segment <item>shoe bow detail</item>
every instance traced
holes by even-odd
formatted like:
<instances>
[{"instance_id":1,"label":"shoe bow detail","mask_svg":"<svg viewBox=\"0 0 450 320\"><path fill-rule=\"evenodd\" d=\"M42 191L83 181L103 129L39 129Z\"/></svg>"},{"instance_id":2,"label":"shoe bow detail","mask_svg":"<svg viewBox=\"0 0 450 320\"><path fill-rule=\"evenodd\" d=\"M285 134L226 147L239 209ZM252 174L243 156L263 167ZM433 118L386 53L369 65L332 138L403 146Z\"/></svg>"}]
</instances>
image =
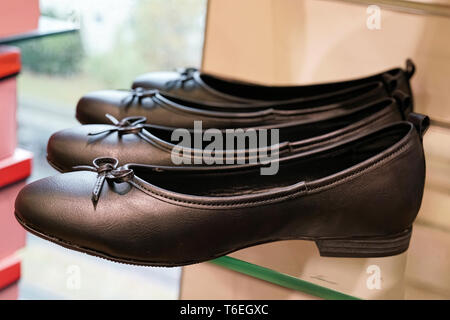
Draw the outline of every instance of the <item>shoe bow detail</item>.
<instances>
[{"instance_id":1,"label":"shoe bow detail","mask_svg":"<svg viewBox=\"0 0 450 320\"><path fill-rule=\"evenodd\" d=\"M116 158L104 157L99 157L93 160L93 166L77 166L73 167L73 171L84 171L82 170L90 171L98 173L97 179L92 193L92 200L95 206L98 201L100 196L101 191L105 181L112 183L122 183L131 181L134 177L134 173L132 169L127 169L122 167L118 167L119 162Z\"/></svg>"},{"instance_id":2,"label":"shoe bow detail","mask_svg":"<svg viewBox=\"0 0 450 320\"><path fill-rule=\"evenodd\" d=\"M128 90L126 91L129 91L129 95L122 99L121 104L122 105L126 107L124 108L128 108L137 100L138 103L141 104L143 99L146 98L150 98L155 96L158 92L159 91L155 89L145 90L145 89L141 87L139 87L134 89Z\"/></svg>"},{"instance_id":3,"label":"shoe bow detail","mask_svg":"<svg viewBox=\"0 0 450 320\"><path fill-rule=\"evenodd\" d=\"M192 67L188 67L186 68L177 68L176 71L183 77L188 77L193 75L197 70L197 68Z\"/></svg>"},{"instance_id":4,"label":"shoe bow detail","mask_svg":"<svg viewBox=\"0 0 450 320\"><path fill-rule=\"evenodd\" d=\"M105 115L111 122L111 123L115 125L115 128L108 129L93 133L88 133L89 136L102 134L107 133L118 132L119 135L125 134L129 134L133 133L136 134L140 133L145 126L146 121L147 121L146 117L136 116L128 117L124 118L120 121L110 114Z\"/></svg>"},{"instance_id":5,"label":"shoe bow detail","mask_svg":"<svg viewBox=\"0 0 450 320\"><path fill-rule=\"evenodd\" d=\"M189 68L179 68L175 70L180 74L180 77L176 79L172 80L166 82L166 88L170 90L177 86L178 83L180 83L182 88L184 88L185 83L191 80L194 80L194 74L197 70L198 69L191 67L187 67Z\"/></svg>"}]
</instances>

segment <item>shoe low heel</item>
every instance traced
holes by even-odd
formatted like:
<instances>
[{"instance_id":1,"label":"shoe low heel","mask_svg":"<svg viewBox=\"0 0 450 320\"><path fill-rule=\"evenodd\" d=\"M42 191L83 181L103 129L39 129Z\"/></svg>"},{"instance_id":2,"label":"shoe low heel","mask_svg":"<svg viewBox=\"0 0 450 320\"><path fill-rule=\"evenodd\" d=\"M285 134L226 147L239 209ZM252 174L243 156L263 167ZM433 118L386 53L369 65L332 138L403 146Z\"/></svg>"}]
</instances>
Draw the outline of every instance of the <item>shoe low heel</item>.
<instances>
[{"instance_id":1,"label":"shoe low heel","mask_svg":"<svg viewBox=\"0 0 450 320\"><path fill-rule=\"evenodd\" d=\"M328 257L346 257L353 258L376 257L383 257L396 255L404 252L408 249L412 231L412 229L408 229L400 233L390 236L368 238L336 239L321 239L315 241L321 256Z\"/></svg>"}]
</instances>

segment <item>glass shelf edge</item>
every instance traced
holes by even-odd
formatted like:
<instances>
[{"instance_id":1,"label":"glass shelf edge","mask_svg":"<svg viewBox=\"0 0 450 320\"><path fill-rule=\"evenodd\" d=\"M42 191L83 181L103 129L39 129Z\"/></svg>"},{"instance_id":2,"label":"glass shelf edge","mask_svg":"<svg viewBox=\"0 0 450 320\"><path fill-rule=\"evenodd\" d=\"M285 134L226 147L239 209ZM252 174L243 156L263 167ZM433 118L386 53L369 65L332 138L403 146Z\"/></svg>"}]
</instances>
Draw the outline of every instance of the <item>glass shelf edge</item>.
<instances>
[{"instance_id":1,"label":"glass shelf edge","mask_svg":"<svg viewBox=\"0 0 450 320\"><path fill-rule=\"evenodd\" d=\"M339 292L304 280L299 279L289 275L260 266L238 259L227 256L225 256L209 261L209 262L222 267L262 280L290 289L305 293L320 298L330 300L360 300L362 299Z\"/></svg>"},{"instance_id":2,"label":"glass shelf edge","mask_svg":"<svg viewBox=\"0 0 450 320\"><path fill-rule=\"evenodd\" d=\"M73 23L52 18L44 16L40 16L40 24L42 23L47 26L43 27L39 26L38 29L29 31L22 33L4 37L0 37L0 45L7 44L12 44L16 42L36 39L44 37L63 34L67 33L78 32L79 30L79 26Z\"/></svg>"}]
</instances>

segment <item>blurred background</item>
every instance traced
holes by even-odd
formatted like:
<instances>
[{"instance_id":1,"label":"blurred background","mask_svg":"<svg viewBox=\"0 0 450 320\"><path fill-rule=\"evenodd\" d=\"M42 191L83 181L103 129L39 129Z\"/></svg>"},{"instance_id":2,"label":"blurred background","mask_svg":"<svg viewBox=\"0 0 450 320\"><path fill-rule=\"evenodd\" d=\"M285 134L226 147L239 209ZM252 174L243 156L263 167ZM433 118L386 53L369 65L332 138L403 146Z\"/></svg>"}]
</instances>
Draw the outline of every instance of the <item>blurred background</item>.
<instances>
[{"instance_id":1,"label":"blurred background","mask_svg":"<svg viewBox=\"0 0 450 320\"><path fill-rule=\"evenodd\" d=\"M450 110L447 105L449 100L450 46L446 38L450 29L450 8L447 0L390 1L343 0L337 1L293 0L210 0L208 6L208 32L204 35L207 0L39 0L42 14L59 20L70 21L80 26L81 31L15 43L22 51L23 68L18 80L19 105L17 113L19 146L34 153L34 170L29 182L56 173L45 161L47 140L53 132L78 124L74 118L76 103L80 97L90 91L104 89L128 89L136 76L147 72L202 65L204 71L246 80L272 84L321 82L362 76L392 67L403 66L406 58L412 58L418 67L412 82L416 111L429 115L433 122L424 140L427 162L426 186L421 210L415 225L404 277L406 299L448 299L450 295L450 226L449 210L450 188ZM23 264L19 299L176 299L179 294L180 269L134 267L110 262L67 250L29 235L27 247L21 252ZM230 297L231 292L241 299L255 297L274 298L274 285L233 274L235 281L219 276L221 270L209 263L184 268L183 280L190 271L194 285L183 284L183 288L194 289L201 298ZM301 274L304 280L323 285L316 272L321 268L307 268L306 253L317 254L317 250L306 250L310 244L303 242L286 256L296 261L294 276ZM372 30L367 27L368 7L374 2L382 7L382 23L379 30ZM263 251L259 256L266 260L257 264L268 267L277 259ZM292 291L282 292L283 298L291 297ZM348 292L353 293L354 287L350 280ZM326 282L327 287L341 289Z\"/></svg>"},{"instance_id":2,"label":"blurred background","mask_svg":"<svg viewBox=\"0 0 450 320\"><path fill-rule=\"evenodd\" d=\"M206 0L98 0L94 1L40 0L42 15L64 20L70 20L80 25L80 32L72 33L15 43L22 51L23 68L18 80L19 105L18 110L19 146L34 152L34 168L30 182L57 173L46 162L46 143L51 134L58 130L78 125L74 117L76 103L80 97L90 91L104 89L129 89L134 77L143 73L158 70L171 70L181 66L200 67L203 41L204 24L206 12ZM27 248L23 251L22 278L20 282L20 299L174 299L178 298L180 269L150 268L135 267L109 262L64 249L28 234ZM45 265L45 269L36 267Z\"/></svg>"}]
</instances>

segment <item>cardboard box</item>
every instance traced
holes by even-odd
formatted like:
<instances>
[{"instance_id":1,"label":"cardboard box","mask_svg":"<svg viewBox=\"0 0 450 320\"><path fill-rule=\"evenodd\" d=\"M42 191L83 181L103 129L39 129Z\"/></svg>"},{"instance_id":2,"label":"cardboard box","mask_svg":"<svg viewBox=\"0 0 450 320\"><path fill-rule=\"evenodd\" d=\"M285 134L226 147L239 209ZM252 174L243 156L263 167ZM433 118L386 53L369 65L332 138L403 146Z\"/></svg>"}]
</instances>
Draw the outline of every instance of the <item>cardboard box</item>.
<instances>
[{"instance_id":1,"label":"cardboard box","mask_svg":"<svg viewBox=\"0 0 450 320\"><path fill-rule=\"evenodd\" d=\"M17 148L12 156L6 159L0 160L0 188L8 185L12 183L17 182L26 178L30 176L32 168L32 164L33 154L23 149Z\"/></svg>"},{"instance_id":2,"label":"cardboard box","mask_svg":"<svg viewBox=\"0 0 450 320\"><path fill-rule=\"evenodd\" d=\"M17 128L16 119L17 97L17 91L16 76L20 71L21 67L20 56L20 50L14 47L4 46L0 46L0 109L1 113L0 122L0 135L2 138L0 144L0 159L3 159L12 156L16 147L16 134ZM0 0L0 8L2 2Z\"/></svg>"},{"instance_id":3,"label":"cardboard box","mask_svg":"<svg viewBox=\"0 0 450 320\"><path fill-rule=\"evenodd\" d=\"M39 0L0 0L0 13L1 17L0 22L0 37L7 37L16 35L34 30L38 28L39 19L40 15Z\"/></svg>"},{"instance_id":4,"label":"cardboard box","mask_svg":"<svg viewBox=\"0 0 450 320\"><path fill-rule=\"evenodd\" d=\"M12 284L3 289L0 289L0 300L17 300L19 295L19 287L17 282L16 282Z\"/></svg>"},{"instance_id":5,"label":"cardboard box","mask_svg":"<svg viewBox=\"0 0 450 320\"><path fill-rule=\"evenodd\" d=\"M2 299L2 291L11 285L19 280L21 275L21 263L20 258L14 254L0 260L0 299Z\"/></svg>"},{"instance_id":6,"label":"cardboard box","mask_svg":"<svg viewBox=\"0 0 450 320\"><path fill-rule=\"evenodd\" d=\"M17 222L14 215L14 207L15 199L18 193L26 183L24 179L28 177L31 173L32 154L22 149L17 149L13 156L7 159L0 161L0 245L0 259L8 256L25 246L26 232Z\"/></svg>"},{"instance_id":7,"label":"cardboard box","mask_svg":"<svg viewBox=\"0 0 450 320\"><path fill-rule=\"evenodd\" d=\"M233 262L220 266L207 262L183 267L180 294L180 298L188 300L195 299L230 299L234 300L261 299L317 299L322 298L337 299L336 294L327 294L323 297L324 291L311 290L310 286L303 284L296 290L257 278L261 271L259 267L263 267L282 274L347 295L354 297L373 300L384 299L404 299L404 277L407 260L407 252L395 256L375 258L345 258L321 257L313 241L290 240L268 243L251 247L234 252L228 256L256 265L258 271L247 269L249 275L234 271L225 266L232 266ZM288 282L292 285L292 281L283 280L284 284ZM269 277L274 281L274 274Z\"/></svg>"},{"instance_id":8,"label":"cardboard box","mask_svg":"<svg viewBox=\"0 0 450 320\"><path fill-rule=\"evenodd\" d=\"M367 26L373 16L368 10L369 4L355 4L348 1L326 1L230 0L226 1L210 0L208 7L202 69L207 72L241 80L277 85L299 85L349 79L368 75L395 67L404 67L406 58L411 58L418 68L411 82L413 88L416 112L425 113L433 119L450 123L450 109L447 104L450 99L450 58L450 42L447 37L450 26L450 19L441 16L422 14L412 14L390 10L380 4L380 29L372 29ZM435 3L439 1L431 0L426 2ZM410 1L397 1L405 4Z\"/></svg>"}]
</instances>

